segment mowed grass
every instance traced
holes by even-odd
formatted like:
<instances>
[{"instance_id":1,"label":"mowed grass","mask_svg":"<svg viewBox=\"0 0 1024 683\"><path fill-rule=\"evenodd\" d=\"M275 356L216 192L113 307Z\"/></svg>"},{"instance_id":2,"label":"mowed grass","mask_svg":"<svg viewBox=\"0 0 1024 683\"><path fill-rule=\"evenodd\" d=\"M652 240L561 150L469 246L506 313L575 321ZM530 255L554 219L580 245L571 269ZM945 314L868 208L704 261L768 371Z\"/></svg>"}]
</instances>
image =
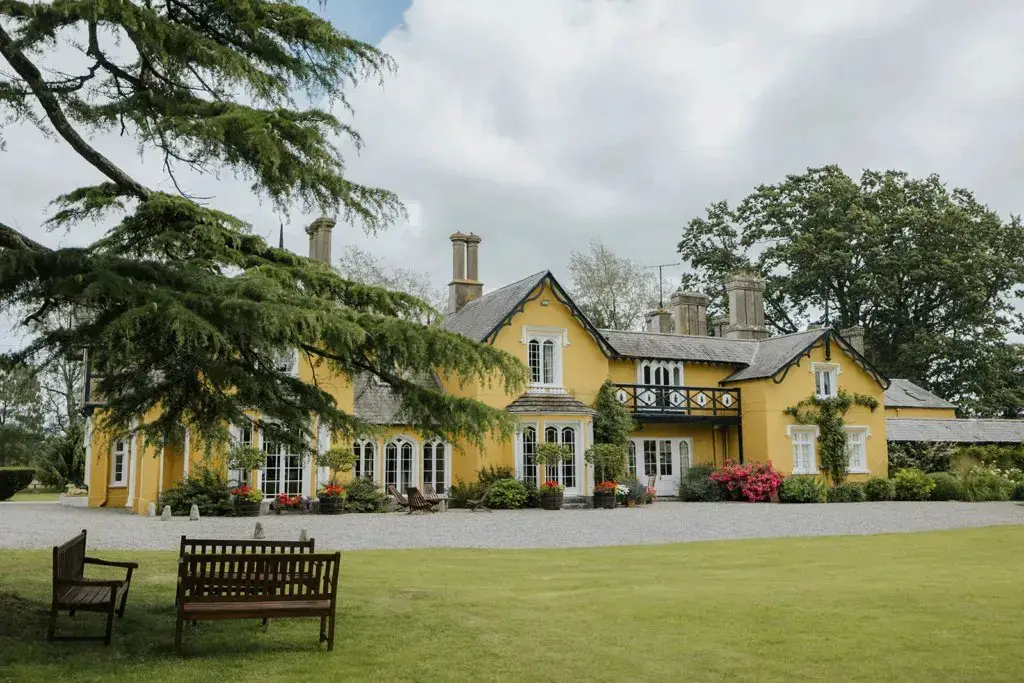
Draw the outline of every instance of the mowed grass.
<instances>
[{"instance_id":1,"label":"mowed grass","mask_svg":"<svg viewBox=\"0 0 1024 683\"><path fill-rule=\"evenodd\" d=\"M30 491L24 490L16 493L8 500L11 502L54 502L59 500L60 496L60 492L40 491Z\"/></svg>"},{"instance_id":2,"label":"mowed grass","mask_svg":"<svg viewBox=\"0 0 1024 683\"><path fill-rule=\"evenodd\" d=\"M202 623L186 632L186 657L173 655L175 553L91 552L97 556L140 561L124 620L115 624L114 645L45 642L46 613L50 596L50 554L46 551L0 551L0 681L177 681L332 680L473 681L496 680L915 680L1024 680L1024 580L1024 526L902 535L698 543L665 546L537 551L433 550L344 553L336 648L331 654L317 647L318 620L273 621L265 634L255 621ZM59 620L64 632L102 629L101 616L81 615Z\"/></svg>"}]
</instances>

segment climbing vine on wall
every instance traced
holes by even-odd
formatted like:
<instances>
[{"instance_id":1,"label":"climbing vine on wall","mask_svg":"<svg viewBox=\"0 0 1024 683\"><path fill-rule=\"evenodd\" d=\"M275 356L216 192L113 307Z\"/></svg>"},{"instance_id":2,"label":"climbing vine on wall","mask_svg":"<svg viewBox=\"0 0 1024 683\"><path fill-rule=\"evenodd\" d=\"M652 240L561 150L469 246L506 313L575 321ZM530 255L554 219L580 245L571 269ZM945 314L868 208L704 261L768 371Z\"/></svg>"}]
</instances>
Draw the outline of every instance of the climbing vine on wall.
<instances>
[{"instance_id":1,"label":"climbing vine on wall","mask_svg":"<svg viewBox=\"0 0 1024 683\"><path fill-rule=\"evenodd\" d=\"M836 396L828 398L812 396L784 410L785 414L792 416L798 424L815 425L819 428L818 442L822 465L834 485L840 484L846 479L849 459L847 435L845 429L845 413L855 404L865 407L873 411L880 405L878 400L871 396L839 390Z\"/></svg>"}]
</instances>

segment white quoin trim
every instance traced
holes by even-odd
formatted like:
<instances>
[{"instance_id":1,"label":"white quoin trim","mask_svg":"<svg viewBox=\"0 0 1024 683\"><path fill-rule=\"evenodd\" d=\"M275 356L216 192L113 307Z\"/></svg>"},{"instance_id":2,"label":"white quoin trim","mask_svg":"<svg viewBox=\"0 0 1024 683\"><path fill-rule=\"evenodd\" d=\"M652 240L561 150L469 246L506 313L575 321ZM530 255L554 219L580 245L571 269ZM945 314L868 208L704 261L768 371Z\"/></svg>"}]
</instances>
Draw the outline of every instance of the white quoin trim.
<instances>
[{"instance_id":1,"label":"white quoin trim","mask_svg":"<svg viewBox=\"0 0 1024 683\"><path fill-rule=\"evenodd\" d=\"M190 435L190 429L186 427L185 431L183 453L183 476L188 478L190 470L190 456L191 452Z\"/></svg>"},{"instance_id":2,"label":"white quoin trim","mask_svg":"<svg viewBox=\"0 0 1024 683\"><path fill-rule=\"evenodd\" d=\"M318 456L324 453L331 448L330 437L330 431L328 425L324 422L318 420L317 451ZM322 466L318 466L317 471L317 487L325 485L329 480L330 475L329 468Z\"/></svg>"},{"instance_id":3,"label":"white quoin trim","mask_svg":"<svg viewBox=\"0 0 1024 683\"><path fill-rule=\"evenodd\" d=\"M85 439L85 462L84 483L87 489L89 488L91 483L92 461L92 445L93 423L91 415L86 418Z\"/></svg>"},{"instance_id":4,"label":"white quoin trim","mask_svg":"<svg viewBox=\"0 0 1024 683\"><path fill-rule=\"evenodd\" d=\"M159 462L157 495L159 496L163 491L164 462L165 458L166 440L165 438L161 445L160 449Z\"/></svg>"},{"instance_id":5,"label":"white quoin trim","mask_svg":"<svg viewBox=\"0 0 1024 683\"><path fill-rule=\"evenodd\" d=\"M128 462L128 486L127 497L125 505L126 508L132 508L135 490L135 481L137 461L137 447L139 436L136 430L138 425L137 420L132 422L129 445Z\"/></svg>"}]
</instances>

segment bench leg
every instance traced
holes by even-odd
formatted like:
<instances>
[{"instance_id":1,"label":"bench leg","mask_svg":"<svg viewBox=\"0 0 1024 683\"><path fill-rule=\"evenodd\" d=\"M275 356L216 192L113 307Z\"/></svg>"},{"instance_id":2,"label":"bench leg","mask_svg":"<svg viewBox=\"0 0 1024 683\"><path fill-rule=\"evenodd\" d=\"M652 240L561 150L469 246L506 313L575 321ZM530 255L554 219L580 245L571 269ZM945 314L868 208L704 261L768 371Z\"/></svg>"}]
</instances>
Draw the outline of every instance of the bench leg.
<instances>
[{"instance_id":1,"label":"bench leg","mask_svg":"<svg viewBox=\"0 0 1024 683\"><path fill-rule=\"evenodd\" d=\"M127 574L124 593L121 599L117 614L118 618L123 618L123 616L130 587L133 569L129 568Z\"/></svg>"},{"instance_id":2,"label":"bench leg","mask_svg":"<svg viewBox=\"0 0 1024 683\"><path fill-rule=\"evenodd\" d=\"M72 608L69 608L69 616L73 618L75 615L76 611L74 607L70 607Z\"/></svg>"},{"instance_id":3,"label":"bench leg","mask_svg":"<svg viewBox=\"0 0 1024 683\"><path fill-rule=\"evenodd\" d=\"M55 638L56 624L58 613L56 608L55 607L51 609L51 611L49 619L47 635L48 635L48 641L53 642Z\"/></svg>"},{"instance_id":4,"label":"bench leg","mask_svg":"<svg viewBox=\"0 0 1024 683\"><path fill-rule=\"evenodd\" d=\"M176 620L175 637L175 650L177 654L181 654L182 650L183 624L184 625L183 621L180 617Z\"/></svg>"},{"instance_id":5,"label":"bench leg","mask_svg":"<svg viewBox=\"0 0 1024 683\"><path fill-rule=\"evenodd\" d=\"M327 638L327 617L322 615L320 622L320 643L326 642Z\"/></svg>"},{"instance_id":6,"label":"bench leg","mask_svg":"<svg viewBox=\"0 0 1024 683\"><path fill-rule=\"evenodd\" d=\"M335 623L335 616L333 612L329 617L329 628L327 641L328 645L327 647L328 651L332 651L334 645Z\"/></svg>"},{"instance_id":7,"label":"bench leg","mask_svg":"<svg viewBox=\"0 0 1024 683\"><path fill-rule=\"evenodd\" d=\"M261 628L264 633L268 632L269 625L270 619L268 618L263 618L262 621Z\"/></svg>"},{"instance_id":8,"label":"bench leg","mask_svg":"<svg viewBox=\"0 0 1024 683\"><path fill-rule=\"evenodd\" d=\"M115 612L115 604L113 600L111 602L107 617L106 629L104 639L104 645L107 646L111 645L113 623Z\"/></svg>"}]
</instances>

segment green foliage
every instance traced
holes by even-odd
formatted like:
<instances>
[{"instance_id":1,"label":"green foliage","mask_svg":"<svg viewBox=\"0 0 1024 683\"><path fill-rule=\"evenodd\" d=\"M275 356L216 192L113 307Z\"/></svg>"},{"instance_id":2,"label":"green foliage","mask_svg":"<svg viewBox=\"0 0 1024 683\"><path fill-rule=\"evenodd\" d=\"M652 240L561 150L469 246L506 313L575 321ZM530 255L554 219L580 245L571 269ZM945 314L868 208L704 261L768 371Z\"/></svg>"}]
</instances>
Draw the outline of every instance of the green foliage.
<instances>
[{"instance_id":1,"label":"green foliage","mask_svg":"<svg viewBox=\"0 0 1024 683\"><path fill-rule=\"evenodd\" d=\"M635 476L630 476L620 483L625 485L628 489L624 497L625 502L631 501L637 504L641 504L647 501L647 486Z\"/></svg>"},{"instance_id":2,"label":"green foliage","mask_svg":"<svg viewBox=\"0 0 1024 683\"><path fill-rule=\"evenodd\" d=\"M453 508L466 508L468 500L478 500L483 493L484 487L479 481L471 482L466 482L461 479L457 479L448 490L449 500L449 506Z\"/></svg>"},{"instance_id":3,"label":"green foliage","mask_svg":"<svg viewBox=\"0 0 1024 683\"><path fill-rule=\"evenodd\" d=\"M828 488L822 480L814 476L790 476L783 480L778 492L780 503L823 503L827 502Z\"/></svg>"},{"instance_id":4,"label":"green foliage","mask_svg":"<svg viewBox=\"0 0 1024 683\"><path fill-rule=\"evenodd\" d=\"M356 513L368 513L385 512L388 508L389 497L382 487L376 484L371 478L356 478L346 486L346 494L343 507L345 512Z\"/></svg>"},{"instance_id":5,"label":"green foliage","mask_svg":"<svg viewBox=\"0 0 1024 683\"><path fill-rule=\"evenodd\" d=\"M543 442L538 445L534 459L537 464L541 466L550 466L557 465L571 458L573 454L571 449L568 445L551 442Z\"/></svg>"},{"instance_id":6,"label":"green foliage","mask_svg":"<svg viewBox=\"0 0 1024 683\"><path fill-rule=\"evenodd\" d=\"M226 516L233 512L233 502L228 483L221 473L212 468L198 467L194 472L181 481L164 491L160 498L159 508L169 504L174 515L188 515L193 504L197 505L201 516Z\"/></svg>"},{"instance_id":7,"label":"green foliage","mask_svg":"<svg viewBox=\"0 0 1024 683\"><path fill-rule=\"evenodd\" d=\"M44 410L40 386L35 368L25 365L17 364L11 367L0 369L0 466L27 466L32 465L44 438Z\"/></svg>"},{"instance_id":8,"label":"green foliage","mask_svg":"<svg viewBox=\"0 0 1024 683\"><path fill-rule=\"evenodd\" d=\"M27 467L0 467L0 501L8 500L16 493L29 485L35 476L35 469Z\"/></svg>"},{"instance_id":9,"label":"green foliage","mask_svg":"<svg viewBox=\"0 0 1024 683\"><path fill-rule=\"evenodd\" d=\"M539 489L535 482L529 481L523 481L522 483L526 493L526 499L522 507L525 508L541 508L541 494Z\"/></svg>"},{"instance_id":10,"label":"green foliage","mask_svg":"<svg viewBox=\"0 0 1024 683\"><path fill-rule=\"evenodd\" d=\"M895 496L895 490L893 482L887 478L879 477L874 477L865 484L865 493L867 501L878 502L892 501Z\"/></svg>"},{"instance_id":11,"label":"green foliage","mask_svg":"<svg viewBox=\"0 0 1024 683\"><path fill-rule=\"evenodd\" d=\"M1011 494L1011 499L1015 501L1024 501L1024 481L1019 481L1014 484L1013 490Z\"/></svg>"},{"instance_id":12,"label":"green foliage","mask_svg":"<svg viewBox=\"0 0 1024 683\"><path fill-rule=\"evenodd\" d=\"M832 503L853 503L864 502L866 498L865 488L862 484L850 482L845 482L828 489L827 495L827 502Z\"/></svg>"},{"instance_id":13,"label":"green foliage","mask_svg":"<svg viewBox=\"0 0 1024 683\"><path fill-rule=\"evenodd\" d=\"M627 468L628 446L622 444L602 443L597 443L586 451L585 460L593 465L595 482L616 481L625 476Z\"/></svg>"},{"instance_id":14,"label":"green foliage","mask_svg":"<svg viewBox=\"0 0 1024 683\"><path fill-rule=\"evenodd\" d=\"M511 466L493 465L489 465L478 470L478 481L486 486L500 479L515 479L515 468Z\"/></svg>"},{"instance_id":15,"label":"green foliage","mask_svg":"<svg viewBox=\"0 0 1024 683\"><path fill-rule=\"evenodd\" d=\"M930 500L935 501L955 501L963 498L963 488L961 482L956 477L949 473L945 472L928 473L928 477L936 483L930 494Z\"/></svg>"},{"instance_id":16,"label":"green foliage","mask_svg":"<svg viewBox=\"0 0 1024 683\"><path fill-rule=\"evenodd\" d=\"M511 478L495 480L491 485L487 505L492 508L499 509L518 509L524 507L528 498L528 493L523 483Z\"/></svg>"},{"instance_id":17,"label":"green foliage","mask_svg":"<svg viewBox=\"0 0 1024 683\"><path fill-rule=\"evenodd\" d=\"M636 425L629 411L616 397L616 389L610 380L605 380L599 390L594 403L595 414L593 419L594 439L594 444L607 444L620 445L628 449L628 444Z\"/></svg>"},{"instance_id":18,"label":"green foliage","mask_svg":"<svg viewBox=\"0 0 1024 683\"><path fill-rule=\"evenodd\" d=\"M685 469L681 478L679 489L679 499L685 502L719 502L722 498L722 487L716 482L710 479L710 475L714 471L714 467L710 465L696 465Z\"/></svg>"},{"instance_id":19,"label":"green foliage","mask_svg":"<svg viewBox=\"0 0 1024 683\"><path fill-rule=\"evenodd\" d=\"M49 437L43 442L41 450L36 459L37 477L41 483L51 487L63 489L69 484L81 485L84 480L85 458L84 435L84 426L80 420L69 424L64 432Z\"/></svg>"},{"instance_id":20,"label":"green foliage","mask_svg":"<svg viewBox=\"0 0 1024 683\"><path fill-rule=\"evenodd\" d=\"M241 470L246 473L256 470L260 470L264 467L266 459L266 454L260 449L254 446L242 444L236 444L228 451L228 468Z\"/></svg>"},{"instance_id":21,"label":"green foliage","mask_svg":"<svg viewBox=\"0 0 1024 683\"><path fill-rule=\"evenodd\" d=\"M888 463L889 473L892 477L902 469L911 468L916 468L928 473L949 471L955 459L954 455L957 449L948 444L920 442L890 442L888 446Z\"/></svg>"},{"instance_id":22,"label":"green foliage","mask_svg":"<svg viewBox=\"0 0 1024 683\"><path fill-rule=\"evenodd\" d=\"M867 358L887 376L909 378L977 415L1016 417L1024 400L1024 348L1006 342L1007 334L1021 323L1021 312L1013 307L1014 289L1024 278L1024 243L1019 216L1004 220L965 189L948 189L937 175L914 179L904 172L865 170L858 180L832 165L789 176L777 183L760 185L735 207L722 200L709 205L705 215L693 218L685 227L677 249L691 269L682 279L682 286L714 295L710 314L723 313L726 303L725 282L731 272L746 266L765 277L766 325L780 333L797 332L808 321L823 322L822 311L829 310L829 322L838 328L865 326Z\"/></svg>"},{"instance_id":23,"label":"green foliage","mask_svg":"<svg viewBox=\"0 0 1024 683\"><path fill-rule=\"evenodd\" d=\"M922 471L914 468L910 468L899 471L892 479L895 500L904 501L927 501L936 485L935 481L931 479Z\"/></svg>"},{"instance_id":24,"label":"green foliage","mask_svg":"<svg viewBox=\"0 0 1024 683\"><path fill-rule=\"evenodd\" d=\"M351 471L354 466L356 458L354 450L350 447L339 447L331 448L322 453L317 454L315 459L317 466L329 468L332 483L336 481L337 474Z\"/></svg>"},{"instance_id":25,"label":"green foliage","mask_svg":"<svg viewBox=\"0 0 1024 683\"><path fill-rule=\"evenodd\" d=\"M872 396L849 392L840 389L833 398L821 398L815 395L800 401L797 405L786 408L784 413L792 417L799 424L813 424L819 427L818 449L823 467L834 485L842 484L847 477L849 459L848 438L845 429L844 415L854 404L862 406L874 411L879 405L879 401Z\"/></svg>"},{"instance_id":26,"label":"green foliage","mask_svg":"<svg viewBox=\"0 0 1024 683\"><path fill-rule=\"evenodd\" d=\"M983 467L977 467L971 469L964 474L961 480L964 500L972 502L997 501L1005 501L1010 499L1017 485L998 473Z\"/></svg>"},{"instance_id":27,"label":"green foliage","mask_svg":"<svg viewBox=\"0 0 1024 683\"><path fill-rule=\"evenodd\" d=\"M967 467L977 464L1004 469L1016 468L1024 470L1024 444L971 444L959 446L951 446L951 460L956 466Z\"/></svg>"},{"instance_id":28,"label":"green foliage","mask_svg":"<svg viewBox=\"0 0 1024 683\"><path fill-rule=\"evenodd\" d=\"M357 131L331 113L335 104L347 109L346 93L359 81L383 77L394 68L391 59L371 45L353 39L303 3L252 0L243 3L202 0L170 3L94 2L25 3L0 1L0 97L9 120L28 119L59 140L94 172L87 185L56 198L50 226L71 229L109 226L97 242L49 251L19 238L16 232L0 224L0 299L11 308L31 312L22 322L30 340L13 359L67 356L85 346L101 375L95 387L108 403L100 429L126 432L135 418L159 406L157 419L140 427L154 441L184 423L209 445L227 441L227 426L257 413L264 435L309 456L311 416L317 416L335 432L353 434L370 432L374 426L340 408L323 381L303 382L277 362L283 352L296 352L317 376L370 374L386 383L400 402L403 422L422 434L482 446L488 437L510 438L516 425L507 412L415 380L436 373L458 382L477 381L517 394L525 384L526 369L513 355L417 320L432 309L417 297L351 281L327 265L271 247L243 221L182 193L169 194L144 185L88 141L103 144L105 131L116 131L165 163L159 187L176 186L175 172L185 166L213 178L224 172L242 176L283 215L295 209L337 217L375 234L406 215L394 193L355 183L347 177L342 144L362 144ZM71 48L84 59L52 79L36 56ZM40 330L39 321L66 309L77 313Z\"/></svg>"}]
</instances>

